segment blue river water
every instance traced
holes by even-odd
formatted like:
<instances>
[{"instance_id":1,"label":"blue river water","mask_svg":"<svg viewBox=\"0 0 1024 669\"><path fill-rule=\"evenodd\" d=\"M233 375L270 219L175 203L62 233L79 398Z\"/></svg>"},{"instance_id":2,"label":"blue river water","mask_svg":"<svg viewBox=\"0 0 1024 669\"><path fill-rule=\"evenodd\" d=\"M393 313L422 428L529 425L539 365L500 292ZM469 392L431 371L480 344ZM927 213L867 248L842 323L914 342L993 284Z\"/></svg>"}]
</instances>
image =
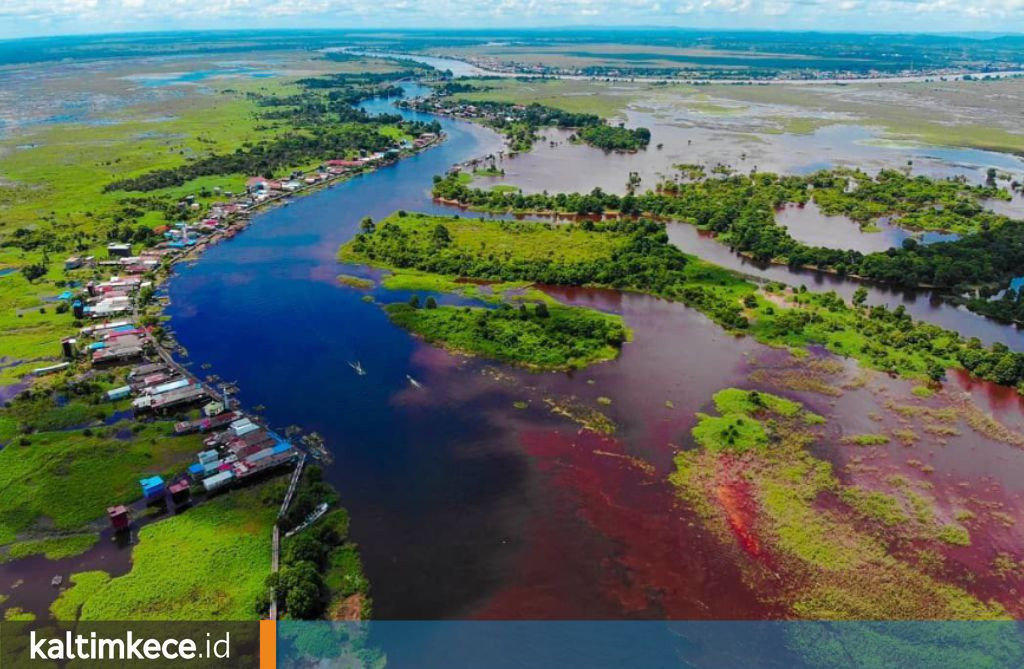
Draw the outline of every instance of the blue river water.
<instances>
[{"instance_id":1,"label":"blue river water","mask_svg":"<svg viewBox=\"0 0 1024 669\"><path fill-rule=\"evenodd\" d=\"M524 544L559 506L559 491L545 485L518 438L534 436L533 450L551 447L532 432L556 421L547 411L509 412L518 396L501 381L517 372L459 359L425 345L389 323L380 306L363 300L366 294L391 301L406 297L377 288L367 293L338 284L338 273L367 273L336 261L337 247L352 237L366 214L377 219L401 209L452 215L453 209L430 201L431 179L455 163L496 151L502 142L493 131L468 123L440 118L447 140L436 148L257 216L245 233L209 249L196 263L179 265L168 286L170 326L194 363L210 363L210 372L241 387L239 398L246 407L264 405L266 421L277 430L293 424L321 433L335 461L325 469L352 515L352 536L358 544L372 587L375 617L387 619L430 619L475 616L505 587L503 602L523 595L505 588ZM650 344L638 341L622 356L635 362L604 365L598 383L638 398L646 393L643 379L671 366L680 390L693 399L677 402L681 415L693 416L714 390L729 383L751 343L734 339L687 308L639 296L596 297L632 310L630 326L647 321L660 339ZM603 580L594 551L609 551L609 540L581 535L567 541L584 555L540 557L526 567L532 600L554 585L547 569L559 559L569 566L557 575L576 599L573 608L560 609L549 600L542 609L490 608L513 617L538 617L562 610L576 616L623 617L622 603L598 602L593 594ZM700 612L685 610L683 617L762 617L730 571L713 553L701 554L695 536L682 560L692 560L693 582L708 586L698 593L721 608ZM526 386L558 386L566 394L588 393L588 386L565 375L527 375ZM703 356L694 361L672 347L682 337ZM517 432L509 413L531 413L532 424ZM370 112L395 111L389 100L374 100L363 105ZM637 413L634 428L639 431L659 422ZM565 538L567 524L552 524L551 537ZM402 110L403 116L432 121L435 117ZM664 397L643 399L663 411ZM581 515L561 504L571 523ZM358 361L367 374L359 376L350 365ZM419 95L423 90L410 84L406 95ZM682 246L708 240L678 240Z\"/></svg>"},{"instance_id":2,"label":"blue river water","mask_svg":"<svg viewBox=\"0 0 1024 669\"><path fill-rule=\"evenodd\" d=\"M399 209L452 212L429 201L431 178L456 163L497 149L501 140L494 132L469 124L441 119L448 141L433 149L258 216L245 233L208 250L196 264L178 267L169 287L171 324L180 343L222 378L238 382L245 406L267 405L266 418L275 428L295 424L320 433L335 456L331 474L353 516L353 533L360 542L374 590L377 616L441 617L458 613L494 578L482 545L466 546L476 538L490 536L496 514L487 507L496 490L509 487L523 466L492 450L480 460L471 445L488 441L486 425L474 423L472 408L444 414L395 404L395 398L412 387L408 377L424 378L414 359L417 341L390 324L379 306L362 301L363 292L339 285L335 277L345 269L334 260L339 245L354 235L362 216L383 217ZM457 527L432 526L431 518L451 517L437 508L467 509ZM395 111L388 100L366 103L368 112ZM409 593L410 583L427 584L443 580L445 587ZM458 578L431 579L430 571L450 573L461 568ZM356 375L349 363L359 361L367 375ZM431 544L450 547L428 552L423 546ZM407 118L434 118L402 111ZM435 541L442 530L447 540Z\"/></svg>"}]
</instances>

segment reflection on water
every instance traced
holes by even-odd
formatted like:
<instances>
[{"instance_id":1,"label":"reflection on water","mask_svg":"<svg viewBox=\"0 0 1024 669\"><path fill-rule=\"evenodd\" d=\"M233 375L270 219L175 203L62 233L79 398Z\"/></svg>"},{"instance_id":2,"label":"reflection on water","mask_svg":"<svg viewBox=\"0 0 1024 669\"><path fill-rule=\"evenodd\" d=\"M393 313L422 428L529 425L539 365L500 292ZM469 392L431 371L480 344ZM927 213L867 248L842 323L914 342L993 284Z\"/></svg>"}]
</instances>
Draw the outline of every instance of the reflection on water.
<instances>
[{"instance_id":1,"label":"reflection on water","mask_svg":"<svg viewBox=\"0 0 1024 669\"><path fill-rule=\"evenodd\" d=\"M865 253L883 252L891 248L899 248L906 239L912 238L926 244L959 239L958 235L951 233L925 232L915 232L893 225L883 218L872 222L876 232L865 232L858 223L843 215L826 216L812 200L805 205L790 204L776 211L776 222L785 227L793 238L808 245L844 250L850 249Z\"/></svg>"},{"instance_id":2,"label":"reflection on water","mask_svg":"<svg viewBox=\"0 0 1024 669\"><path fill-rule=\"evenodd\" d=\"M126 79L140 82L143 86L157 86L178 85L196 83L213 78L236 76L255 78L268 78L274 76L274 72L262 70L252 67L225 67L223 68L196 70L184 72L171 72L151 74L137 74L124 77Z\"/></svg>"},{"instance_id":3,"label":"reflection on water","mask_svg":"<svg viewBox=\"0 0 1024 669\"><path fill-rule=\"evenodd\" d=\"M441 71L450 71L454 78L484 76L515 76L506 74L487 71L463 61L439 57L381 51L366 51L344 48L346 49L329 49L325 51L341 51L353 54L373 57L394 58L413 61L422 63Z\"/></svg>"},{"instance_id":4,"label":"reflection on water","mask_svg":"<svg viewBox=\"0 0 1024 669\"><path fill-rule=\"evenodd\" d=\"M637 172L641 178L641 189L653 188L661 179L674 176L678 164L726 165L743 174L752 171L804 174L839 166L860 168L872 173L884 168L905 169L912 163L912 173L941 178L964 175L976 183L983 183L989 166L1018 173L1024 172L1024 160L1007 154L969 149L928 147L879 141L880 131L869 127L847 124L829 125L804 134L754 132L748 127L708 124L706 119L673 121L651 112L628 111L628 125L649 127L653 135L647 150L631 153L607 152L582 144L568 143L571 130L548 129L530 152L502 160L500 166L506 173L504 177L480 178L479 184L509 183L520 187L526 192L590 191L595 186L610 192L625 193L629 172Z\"/></svg>"},{"instance_id":5,"label":"reflection on water","mask_svg":"<svg viewBox=\"0 0 1024 669\"><path fill-rule=\"evenodd\" d=\"M342 493L373 589L376 616L387 618L483 617L488 618L758 618L779 615L745 584L731 554L681 505L666 482L676 449L690 445L695 412L708 409L711 395L722 387L745 383L754 357L769 359L788 354L726 333L695 310L648 296L597 290L548 288L559 299L621 314L636 334L618 359L570 374L537 374L454 355L422 343L391 325L379 306L362 300L365 293L336 283L337 273L354 271L335 260L336 247L354 234L363 215L379 218L399 209L451 212L429 201L430 178L454 163L497 150L499 138L478 126L447 119L441 122L449 137L442 146L258 216L245 233L209 249L196 264L175 267L169 312L176 336L197 363L210 363L217 376L239 382L244 405L266 405L266 420L275 428L296 423L323 435L335 458L327 473ZM856 284L825 275L750 265L689 225L669 225L672 242L724 266L851 294ZM549 410L550 399L600 409L619 427L612 437L586 432ZM963 314L920 295L903 296L872 289L870 300L906 301L910 313ZM866 417L874 394L864 388L850 393L841 411ZM815 411L831 414L829 401L809 393L795 394ZM378 288L369 293L379 302L403 298ZM44 564L24 572L36 580L54 567ZM364 104L369 111L392 111L384 100ZM367 375L354 374L348 362L359 359ZM962 458L950 457L950 470L963 467ZM402 110L406 118L433 118ZM961 322L976 329L988 321Z\"/></svg>"},{"instance_id":6,"label":"reflection on water","mask_svg":"<svg viewBox=\"0 0 1024 669\"><path fill-rule=\"evenodd\" d=\"M737 254L715 240L713 236L690 225L681 223L668 223L667 229L670 242L682 250L699 256L713 263L751 276L785 283L789 285L806 285L810 290L819 291L834 290L849 301L858 287L864 286L868 292L867 304L883 304L892 309L901 304L913 318L959 332L967 337L976 336L987 345L1000 341L1016 351L1024 351L1024 333L1014 327L1001 324L969 311L965 308L950 304L931 292L890 289L813 270L794 269L781 265L758 263Z\"/></svg>"}]
</instances>

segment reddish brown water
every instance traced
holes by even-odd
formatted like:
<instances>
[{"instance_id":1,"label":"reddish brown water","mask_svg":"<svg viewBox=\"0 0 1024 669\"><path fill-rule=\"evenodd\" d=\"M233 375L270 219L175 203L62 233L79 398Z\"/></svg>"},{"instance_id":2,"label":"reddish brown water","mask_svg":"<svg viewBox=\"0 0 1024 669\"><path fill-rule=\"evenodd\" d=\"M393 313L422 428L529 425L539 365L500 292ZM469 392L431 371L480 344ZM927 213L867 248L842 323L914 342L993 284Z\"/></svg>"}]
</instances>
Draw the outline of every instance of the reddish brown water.
<instances>
[{"instance_id":1,"label":"reddish brown water","mask_svg":"<svg viewBox=\"0 0 1024 669\"><path fill-rule=\"evenodd\" d=\"M481 129L445 121L451 139L443 147L256 218L245 234L210 249L194 267L179 267L170 287L172 324L196 365L208 362L216 374L239 382L244 405L267 405L266 419L277 428L294 423L323 434L335 460L327 472L352 514L352 537L359 545L373 589L375 615L384 618L620 618L624 617L759 618L777 616L740 577L739 561L763 546L751 529L743 487L733 485L728 495L734 530L748 552L735 551L703 529L695 515L679 502L666 480L676 449L691 447L695 412L709 410L714 391L733 385L761 387L806 401L818 412L829 413L830 399L749 383L752 356L762 364L788 355L727 333L692 309L646 296L594 290L548 289L560 299L622 314L636 336L617 359L574 374L540 374L455 356L417 341L390 324L379 306L363 302L361 291L336 284L336 274L359 270L337 265L336 247L353 235L363 214L380 217L400 208L439 211L424 199L430 175L478 153L495 138ZM581 431L576 423L552 412L545 400L601 410L618 426L612 438ZM406 300L408 295L377 289L372 294L380 301ZM849 393L849 403L872 401L873 394L865 390ZM355 375L347 363L360 360L368 375ZM836 429L848 429L846 412L835 418Z\"/></svg>"},{"instance_id":2,"label":"reddish brown water","mask_svg":"<svg viewBox=\"0 0 1024 669\"><path fill-rule=\"evenodd\" d=\"M109 531L104 531L97 545L81 555L59 560L49 560L40 554L8 563L0 563L0 594L5 595L4 607L16 607L32 613L39 619L49 618L49 606L61 590L70 586L69 577L77 572L100 570L114 576L122 575L129 570L131 553L127 544L116 540ZM63 582L59 588L50 583L55 576L62 576Z\"/></svg>"}]
</instances>

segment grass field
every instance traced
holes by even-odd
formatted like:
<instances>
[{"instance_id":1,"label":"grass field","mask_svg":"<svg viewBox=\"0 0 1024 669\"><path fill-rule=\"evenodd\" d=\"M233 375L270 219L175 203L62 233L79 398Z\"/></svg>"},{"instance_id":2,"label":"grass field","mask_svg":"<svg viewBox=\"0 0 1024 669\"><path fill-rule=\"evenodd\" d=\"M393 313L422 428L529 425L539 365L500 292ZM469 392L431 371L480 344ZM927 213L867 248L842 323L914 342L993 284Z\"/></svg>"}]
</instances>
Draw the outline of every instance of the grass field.
<instances>
[{"instance_id":1,"label":"grass field","mask_svg":"<svg viewBox=\"0 0 1024 669\"><path fill-rule=\"evenodd\" d=\"M480 87L479 91L459 93L454 97L468 101L489 101L528 104L536 103L575 113L590 113L606 118L620 117L625 108L645 91L645 85L551 79L547 80L525 81L510 79L473 80L474 85Z\"/></svg>"},{"instance_id":2,"label":"grass field","mask_svg":"<svg viewBox=\"0 0 1024 669\"><path fill-rule=\"evenodd\" d=\"M424 252L432 242L431 234L438 225L444 226L450 235L452 251L491 256L508 260L566 262L581 262L610 257L612 253L624 243L623 237L593 233L577 227L551 226L535 223L510 221L500 222L469 218L459 218L410 213L405 216L393 215L378 223L378 229L384 229L389 223L399 228L409 249ZM343 246L339 252L339 260L374 265L374 260L358 250L358 244L353 241Z\"/></svg>"},{"instance_id":3,"label":"grass field","mask_svg":"<svg viewBox=\"0 0 1024 669\"><path fill-rule=\"evenodd\" d=\"M84 620L248 620L256 617L256 603L270 569L271 528L276 515L276 503L268 504L261 499L259 488L231 492L180 514L144 527L139 533L139 543L133 550L131 571L126 575L108 580L97 573L74 575L73 584L54 605L54 613L65 619L73 617L73 612L80 607L80 618Z\"/></svg>"},{"instance_id":4,"label":"grass field","mask_svg":"<svg viewBox=\"0 0 1024 669\"><path fill-rule=\"evenodd\" d=\"M1013 112L1024 103L1024 80L880 84L862 83L846 85L787 85L783 84L744 86L717 84L697 86L686 84L657 85L647 82L608 82L551 79L539 81L504 79L500 80L470 80L482 90L456 94L460 99L528 104L534 102L569 111L594 113L607 118L624 118L627 108L660 112L687 111L701 115L713 127L721 119L729 120L739 139L744 134L810 133L829 124L846 123L882 128L886 137L929 145L973 148L1012 153L1024 153L1024 126Z\"/></svg>"},{"instance_id":5,"label":"grass field","mask_svg":"<svg viewBox=\"0 0 1024 669\"><path fill-rule=\"evenodd\" d=\"M0 450L0 545L9 544L23 536L27 539L42 538L36 535L73 533L103 518L108 506L137 499L141 493L137 481L147 475L176 473L201 447L200 436L171 437L171 423L136 423L136 431L127 429L125 438L114 436L110 428L36 433L13 440ZM32 544L40 552L55 549L51 544ZM25 548L12 548L14 552L24 553Z\"/></svg>"},{"instance_id":6,"label":"grass field","mask_svg":"<svg viewBox=\"0 0 1024 669\"><path fill-rule=\"evenodd\" d=\"M762 120L779 124L785 132L810 132L823 125L839 121L884 128L887 137L940 146L965 147L1012 153L1024 153L1024 127L1010 111L1024 100L1024 82L1017 80L986 82L945 82L886 84L860 84L844 86L704 86L705 94L724 105L735 104L756 105L764 109Z\"/></svg>"}]
</instances>

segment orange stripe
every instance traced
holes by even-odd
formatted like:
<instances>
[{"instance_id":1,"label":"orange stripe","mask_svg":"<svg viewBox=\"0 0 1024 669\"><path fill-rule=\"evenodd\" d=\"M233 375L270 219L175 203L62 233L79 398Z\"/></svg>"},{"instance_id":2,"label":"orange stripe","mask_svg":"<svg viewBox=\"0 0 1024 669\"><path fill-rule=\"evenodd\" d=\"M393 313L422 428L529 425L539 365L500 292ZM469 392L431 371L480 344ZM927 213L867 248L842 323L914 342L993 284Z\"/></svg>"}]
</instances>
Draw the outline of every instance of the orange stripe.
<instances>
[{"instance_id":1,"label":"orange stripe","mask_svg":"<svg viewBox=\"0 0 1024 669\"><path fill-rule=\"evenodd\" d=\"M259 620L260 642L260 669L276 669L276 621L270 620Z\"/></svg>"}]
</instances>

